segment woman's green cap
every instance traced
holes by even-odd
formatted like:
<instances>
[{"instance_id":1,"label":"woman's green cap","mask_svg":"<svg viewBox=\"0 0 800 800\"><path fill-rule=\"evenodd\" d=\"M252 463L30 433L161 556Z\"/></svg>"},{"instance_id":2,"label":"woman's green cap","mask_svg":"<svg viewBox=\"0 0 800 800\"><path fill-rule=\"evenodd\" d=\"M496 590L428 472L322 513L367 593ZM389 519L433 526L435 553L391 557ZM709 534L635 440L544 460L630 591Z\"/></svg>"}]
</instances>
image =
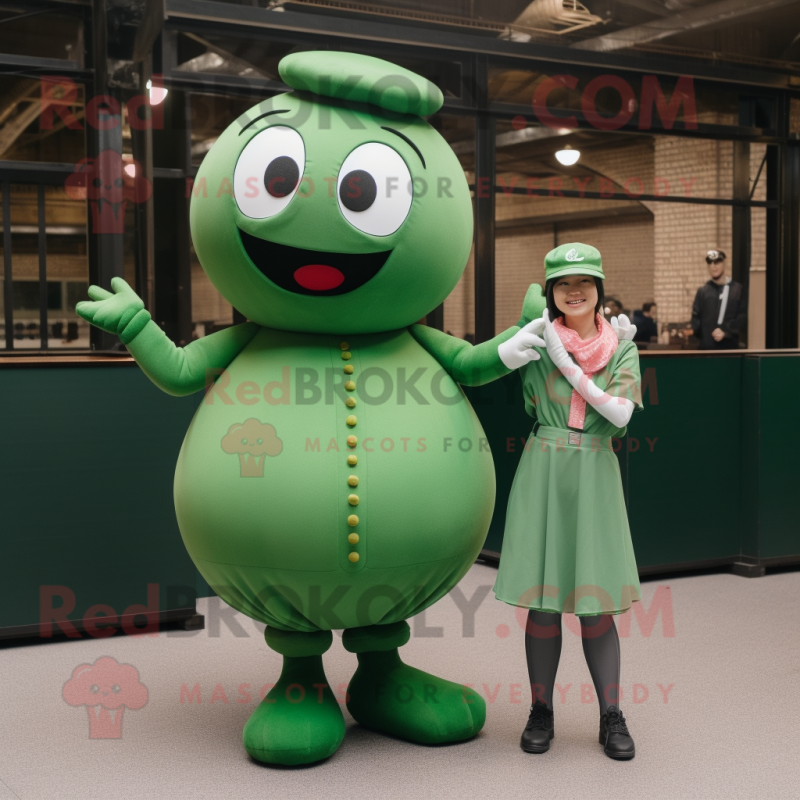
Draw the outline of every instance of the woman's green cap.
<instances>
[{"instance_id":1,"label":"woman's green cap","mask_svg":"<svg viewBox=\"0 0 800 800\"><path fill-rule=\"evenodd\" d=\"M602 268L602 261L600 252L594 247L581 243L574 242L572 243L564 244L552 250L545 256L544 263L546 280L567 275L587 275L606 280Z\"/></svg>"},{"instance_id":2,"label":"woman's green cap","mask_svg":"<svg viewBox=\"0 0 800 800\"><path fill-rule=\"evenodd\" d=\"M443 103L443 95L440 89L428 80L406 69L377 58L351 53L331 51L310 51L290 54L281 59L278 68L282 80L292 88L310 92L322 96L360 103L368 103L399 114L430 115L439 110Z\"/></svg>"}]
</instances>

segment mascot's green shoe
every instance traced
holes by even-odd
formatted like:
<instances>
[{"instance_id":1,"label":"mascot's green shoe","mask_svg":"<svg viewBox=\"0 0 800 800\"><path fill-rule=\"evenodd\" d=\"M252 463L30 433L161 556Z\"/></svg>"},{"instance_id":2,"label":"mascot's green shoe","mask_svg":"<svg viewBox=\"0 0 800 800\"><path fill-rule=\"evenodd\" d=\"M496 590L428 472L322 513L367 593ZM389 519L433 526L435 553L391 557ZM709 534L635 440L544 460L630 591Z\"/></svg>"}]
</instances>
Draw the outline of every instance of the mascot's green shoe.
<instances>
[{"instance_id":1,"label":"mascot's green shoe","mask_svg":"<svg viewBox=\"0 0 800 800\"><path fill-rule=\"evenodd\" d=\"M485 721L486 712L484 699L470 688L437 677L402 663L397 648L408 641L409 629L406 622L385 626L375 626L344 631L343 642L345 648L357 654L359 666L348 688L347 708L356 721L368 728L411 741L424 744L441 744L469 739L480 731Z\"/></svg>"},{"instance_id":2,"label":"mascot's green shoe","mask_svg":"<svg viewBox=\"0 0 800 800\"><path fill-rule=\"evenodd\" d=\"M321 654L303 655L310 650L327 650L332 638L330 632L315 634L291 634L268 627L265 635L269 645L285 655L280 679L246 722L243 732L244 747L250 756L265 763L288 765L310 764L329 757L338 749L345 735L345 724L341 708L328 685L323 666ZM289 651L296 651L299 655L288 655Z\"/></svg>"}]
</instances>

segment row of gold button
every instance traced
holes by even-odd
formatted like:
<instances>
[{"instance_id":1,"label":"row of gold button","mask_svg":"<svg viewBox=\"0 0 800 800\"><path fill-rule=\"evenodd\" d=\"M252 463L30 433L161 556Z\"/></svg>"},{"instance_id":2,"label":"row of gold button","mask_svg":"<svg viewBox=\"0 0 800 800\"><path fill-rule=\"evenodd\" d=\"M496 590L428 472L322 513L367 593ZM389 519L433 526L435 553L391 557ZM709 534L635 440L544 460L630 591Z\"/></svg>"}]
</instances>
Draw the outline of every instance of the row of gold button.
<instances>
[{"instance_id":1,"label":"row of gold button","mask_svg":"<svg viewBox=\"0 0 800 800\"><path fill-rule=\"evenodd\" d=\"M352 357L348 342L344 341L340 343L342 361L349 361ZM348 536L348 543L354 546L358 544L360 538L358 532L353 529ZM357 514L350 514L347 521L350 528L355 528L359 522ZM354 488L358 486L359 480L356 475L350 474L347 480L348 486ZM346 418L346 423L351 429L357 425L357 417L353 413ZM347 464L352 467L358 463L358 458L353 452L347 455ZM358 506L360 497L356 494L351 493L348 497L348 501L351 506ZM344 384L346 391L351 392L355 390L355 382L349 377ZM357 437L351 434L347 438L347 444L352 450L357 444ZM357 403L355 397L348 396L345 402L347 407L351 409L355 407ZM348 558L353 563L358 562L360 557L358 552L354 550L349 553ZM346 375L352 376L354 371L352 364L346 363L343 368Z\"/></svg>"}]
</instances>

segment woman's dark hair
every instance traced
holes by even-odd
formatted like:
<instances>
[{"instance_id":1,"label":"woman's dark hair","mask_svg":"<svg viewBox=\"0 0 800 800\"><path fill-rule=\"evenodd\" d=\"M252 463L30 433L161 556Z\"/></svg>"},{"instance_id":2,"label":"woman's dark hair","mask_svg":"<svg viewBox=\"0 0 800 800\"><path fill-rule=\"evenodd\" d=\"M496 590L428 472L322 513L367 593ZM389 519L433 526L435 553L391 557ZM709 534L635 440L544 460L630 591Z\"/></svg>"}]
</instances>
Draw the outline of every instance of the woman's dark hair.
<instances>
[{"instance_id":1,"label":"woman's dark hair","mask_svg":"<svg viewBox=\"0 0 800 800\"><path fill-rule=\"evenodd\" d=\"M563 314L556 306L553 295L553 290L556 283L562 278L567 276L560 276L546 281L545 296L550 320L554 320ZM595 311L603 315L604 293L603 280L593 276L585 276L593 279L597 288L598 298Z\"/></svg>"}]
</instances>

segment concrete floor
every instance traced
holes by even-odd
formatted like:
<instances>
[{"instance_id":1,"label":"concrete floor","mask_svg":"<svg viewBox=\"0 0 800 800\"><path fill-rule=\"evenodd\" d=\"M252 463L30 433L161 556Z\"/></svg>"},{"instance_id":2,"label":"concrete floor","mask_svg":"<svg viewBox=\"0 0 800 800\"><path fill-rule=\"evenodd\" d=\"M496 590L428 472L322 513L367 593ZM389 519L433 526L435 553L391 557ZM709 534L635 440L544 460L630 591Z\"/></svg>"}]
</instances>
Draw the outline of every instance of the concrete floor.
<instances>
[{"instance_id":1,"label":"concrete floor","mask_svg":"<svg viewBox=\"0 0 800 800\"><path fill-rule=\"evenodd\" d=\"M193 634L171 631L155 635L10 646L0 649L2 688L0 800L123 798L365 798L394 797L605 798L637 800L663 798L797 798L800 781L800 643L797 620L800 572L783 572L754 580L716 573L643 582L643 611L663 603L657 620L643 615L617 619L621 630L623 706L638 752L631 763L606 759L597 740L598 713L579 639L565 619L565 634L555 707L556 738L549 753L540 756L522 753L517 743L528 714L523 636L513 608L496 601L490 591L495 569L476 564L456 589L458 599L482 597L471 625L451 593L414 622L412 640L401 652L409 664L476 687L488 700L487 724L481 734L469 743L425 748L361 729L344 710L349 729L341 749L324 763L304 768L272 768L250 761L241 744L241 729L256 705L258 688L277 678L281 659L264 645L261 627L211 598L199 603L208 620L206 630ZM65 703L63 687L79 664L91 664L104 655L134 666L148 692L146 706L124 709L120 739L90 738L89 710ZM328 680L334 688L348 682L356 662L336 638L325 658ZM201 702L180 701L183 684L190 692L197 683Z\"/></svg>"}]
</instances>

